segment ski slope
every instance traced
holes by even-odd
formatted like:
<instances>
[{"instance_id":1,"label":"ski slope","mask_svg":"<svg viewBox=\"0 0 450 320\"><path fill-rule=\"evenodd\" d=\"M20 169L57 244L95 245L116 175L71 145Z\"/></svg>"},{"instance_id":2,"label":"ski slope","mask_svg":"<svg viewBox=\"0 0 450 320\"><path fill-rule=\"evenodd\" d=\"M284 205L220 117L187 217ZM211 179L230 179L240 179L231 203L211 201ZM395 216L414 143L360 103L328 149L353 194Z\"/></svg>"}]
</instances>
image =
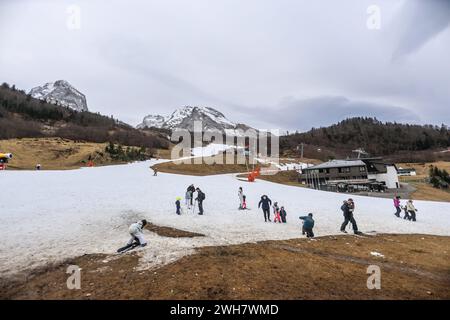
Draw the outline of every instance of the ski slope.
<instances>
[{"instance_id":1,"label":"ski slope","mask_svg":"<svg viewBox=\"0 0 450 320\"><path fill-rule=\"evenodd\" d=\"M3 186L0 198L0 277L52 262L89 253L113 253L128 240L128 227L131 223L144 218L155 224L201 233L207 237L185 238L167 238L145 231L149 246L138 250L141 257L139 269L170 262L192 252L196 247L234 244L267 240L296 238L301 236L298 216L312 212L316 221L315 234L319 236L337 234L343 219L340 206L347 195L319 191L288 186L262 181L251 183L240 181L233 175L220 175L201 177L160 173L156 177L149 168L156 160L132 164L64 171L5 171L0 173L0 180ZM441 235L450 235L450 203L416 201L418 222L414 223L396 218L391 199L385 199L353 196L356 203L355 217L362 232L375 231L381 233L421 233ZM204 216L186 212L181 217L175 214L175 199L178 195L184 198L186 188L192 182L206 193ZM288 224L264 223L262 212L257 207L261 194L267 194L270 198L286 208ZM237 210L239 202L237 193L239 185L243 187L250 210L244 212Z\"/></svg>"}]
</instances>

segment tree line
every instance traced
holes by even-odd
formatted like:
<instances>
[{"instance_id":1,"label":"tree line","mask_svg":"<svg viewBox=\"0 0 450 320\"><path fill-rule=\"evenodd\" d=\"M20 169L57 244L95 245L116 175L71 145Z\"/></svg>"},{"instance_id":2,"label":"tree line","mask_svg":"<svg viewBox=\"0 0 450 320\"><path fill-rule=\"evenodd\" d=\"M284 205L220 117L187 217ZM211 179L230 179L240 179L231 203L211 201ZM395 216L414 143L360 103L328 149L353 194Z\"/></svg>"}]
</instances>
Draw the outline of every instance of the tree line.
<instances>
[{"instance_id":1,"label":"tree line","mask_svg":"<svg viewBox=\"0 0 450 320\"><path fill-rule=\"evenodd\" d=\"M446 125L437 126L431 125L415 125L390 122L383 123L375 118L365 117L357 117L347 119L329 127L313 128L308 132L292 134L280 137L280 150L293 150L302 143L311 146L325 147L338 153L348 153L357 148L362 148L372 155L382 156L400 154L406 152L426 151L447 148L450 146L450 131Z\"/></svg>"}]
</instances>

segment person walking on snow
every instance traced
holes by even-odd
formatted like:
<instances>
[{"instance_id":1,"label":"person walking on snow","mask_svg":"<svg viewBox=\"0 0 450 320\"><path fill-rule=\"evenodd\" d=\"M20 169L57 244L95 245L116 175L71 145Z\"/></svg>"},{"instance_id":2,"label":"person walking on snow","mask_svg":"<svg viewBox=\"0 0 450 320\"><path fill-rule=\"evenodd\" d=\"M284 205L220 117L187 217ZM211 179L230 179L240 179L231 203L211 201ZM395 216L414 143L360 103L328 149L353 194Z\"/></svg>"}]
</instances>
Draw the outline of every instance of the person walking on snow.
<instances>
[{"instance_id":1,"label":"person walking on snow","mask_svg":"<svg viewBox=\"0 0 450 320\"><path fill-rule=\"evenodd\" d=\"M284 208L284 207L283 205L280 209L280 215L282 223L286 223L286 218L287 214Z\"/></svg>"},{"instance_id":2,"label":"person walking on snow","mask_svg":"<svg viewBox=\"0 0 450 320\"><path fill-rule=\"evenodd\" d=\"M415 222L416 220L416 214L417 210L414 205L412 200L411 199L407 201L406 208L406 209L409 214L409 220Z\"/></svg>"},{"instance_id":3,"label":"person walking on snow","mask_svg":"<svg viewBox=\"0 0 450 320\"><path fill-rule=\"evenodd\" d=\"M340 207L343 212L344 217L344 221L341 226L341 232L347 233L346 228L349 222L352 224L353 230L355 234L359 234L358 228L355 220L353 214L355 207L353 200L351 198L346 201L344 201L344 204Z\"/></svg>"},{"instance_id":4,"label":"person walking on snow","mask_svg":"<svg viewBox=\"0 0 450 320\"><path fill-rule=\"evenodd\" d=\"M243 208L243 198L244 196L242 187L239 187L238 194L239 199L240 203L239 206L239 210L242 210Z\"/></svg>"},{"instance_id":5,"label":"person walking on snow","mask_svg":"<svg viewBox=\"0 0 450 320\"><path fill-rule=\"evenodd\" d=\"M311 213L310 213L306 216L300 216L299 219L303 220L302 234L305 234L306 232L306 236L309 238L313 238L314 236L313 230L314 224L313 214Z\"/></svg>"},{"instance_id":6,"label":"person walking on snow","mask_svg":"<svg viewBox=\"0 0 450 320\"><path fill-rule=\"evenodd\" d=\"M176 199L175 205L176 203L176 213L177 215L181 215L181 205L180 201L181 199L182 198L178 197Z\"/></svg>"},{"instance_id":7,"label":"person walking on snow","mask_svg":"<svg viewBox=\"0 0 450 320\"><path fill-rule=\"evenodd\" d=\"M269 221L270 223L270 207L272 203L272 202L268 197L267 195L263 195L258 205L258 208L262 207L263 212L264 214L265 222Z\"/></svg>"},{"instance_id":8,"label":"person walking on snow","mask_svg":"<svg viewBox=\"0 0 450 320\"><path fill-rule=\"evenodd\" d=\"M129 230L128 230L131 237L127 244L128 245L132 245L134 241L135 242L142 247L146 246L147 244L142 231L145 226L147 223L146 219L139 221L130 225Z\"/></svg>"},{"instance_id":9,"label":"person walking on snow","mask_svg":"<svg viewBox=\"0 0 450 320\"><path fill-rule=\"evenodd\" d=\"M187 192L190 192L190 204L192 207L193 203L193 195L196 190L196 189L192 183L187 189Z\"/></svg>"},{"instance_id":10,"label":"person walking on snow","mask_svg":"<svg viewBox=\"0 0 450 320\"><path fill-rule=\"evenodd\" d=\"M198 215L203 215L204 211L203 210L203 202L205 199L205 193L200 190L201 189L197 187L195 190L197 191L197 198L195 199L198 203L199 211Z\"/></svg>"},{"instance_id":11,"label":"person walking on snow","mask_svg":"<svg viewBox=\"0 0 450 320\"><path fill-rule=\"evenodd\" d=\"M281 223L280 210L278 206L278 204L276 201L273 206L274 214L274 223L278 222Z\"/></svg>"},{"instance_id":12,"label":"person walking on snow","mask_svg":"<svg viewBox=\"0 0 450 320\"><path fill-rule=\"evenodd\" d=\"M400 217L401 209L401 205L400 198L401 198L400 196L396 196L393 201L394 202L394 206L396 210L395 216Z\"/></svg>"}]
</instances>

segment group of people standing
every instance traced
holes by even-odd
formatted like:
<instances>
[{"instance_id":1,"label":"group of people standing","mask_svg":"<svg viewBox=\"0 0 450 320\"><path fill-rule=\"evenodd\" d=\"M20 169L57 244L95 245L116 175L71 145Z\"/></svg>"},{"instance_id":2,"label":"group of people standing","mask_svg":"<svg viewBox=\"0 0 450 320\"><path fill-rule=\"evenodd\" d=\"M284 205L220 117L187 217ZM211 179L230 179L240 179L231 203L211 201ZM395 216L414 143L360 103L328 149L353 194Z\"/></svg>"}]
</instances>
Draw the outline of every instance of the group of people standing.
<instances>
[{"instance_id":1,"label":"group of people standing","mask_svg":"<svg viewBox=\"0 0 450 320\"><path fill-rule=\"evenodd\" d=\"M396 196L393 200L394 202L394 206L396 210L395 215L396 216L400 218L400 214L403 208L404 212L404 216L403 219L416 222L416 212L418 211L415 207L413 203L413 200L409 199L406 204L406 205L402 207L401 204L401 198L400 196Z\"/></svg>"},{"instance_id":2,"label":"group of people standing","mask_svg":"<svg viewBox=\"0 0 450 320\"><path fill-rule=\"evenodd\" d=\"M262 195L258 205L258 208L262 208L264 215L265 222L271 222L270 215L271 208L272 206L274 217L274 222L282 223L286 223L287 222L286 217L287 217L287 213L284 207L284 206L279 207L278 202L274 202L273 207L272 204L272 200L266 195Z\"/></svg>"}]
</instances>

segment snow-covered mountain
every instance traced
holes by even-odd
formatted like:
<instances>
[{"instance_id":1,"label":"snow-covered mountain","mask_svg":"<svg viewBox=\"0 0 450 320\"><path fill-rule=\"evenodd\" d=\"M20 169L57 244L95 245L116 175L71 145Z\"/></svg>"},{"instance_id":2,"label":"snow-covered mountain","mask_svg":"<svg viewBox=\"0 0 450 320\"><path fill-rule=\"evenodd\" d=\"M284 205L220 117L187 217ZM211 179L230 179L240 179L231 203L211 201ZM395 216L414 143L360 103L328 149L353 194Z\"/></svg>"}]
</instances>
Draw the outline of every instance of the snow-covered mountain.
<instances>
[{"instance_id":1,"label":"snow-covered mountain","mask_svg":"<svg viewBox=\"0 0 450 320\"><path fill-rule=\"evenodd\" d=\"M193 132L194 121L201 121L203 126L203 130L218 130L222 132L226 132L228 134L233 134L235 129L247 129L251 127L241 124L235 123L226 118L221 112L211 107L191 106L184 106L174 111L171 115L166 117L159 115L149 115L144 118L142 123L136 127L141 129L153 127L173 130L176 129L185 129Z\"/></svg>"},{"instance_id":2,"label":"snow-covered mountain","mask_svg":"<svg viewBox=\"0 0 450 320\"><path fill-rule=\"evenodd\" d=\"M72 86L71 84L64 80L58 80L58 81L46 83L45 85L36 87L30 90L29 94L33 97L39 99L44 100L47 102L52 103L71 108L78 111L88 111L88 109L85 95Z\"/></svg>"}]
</instances>

